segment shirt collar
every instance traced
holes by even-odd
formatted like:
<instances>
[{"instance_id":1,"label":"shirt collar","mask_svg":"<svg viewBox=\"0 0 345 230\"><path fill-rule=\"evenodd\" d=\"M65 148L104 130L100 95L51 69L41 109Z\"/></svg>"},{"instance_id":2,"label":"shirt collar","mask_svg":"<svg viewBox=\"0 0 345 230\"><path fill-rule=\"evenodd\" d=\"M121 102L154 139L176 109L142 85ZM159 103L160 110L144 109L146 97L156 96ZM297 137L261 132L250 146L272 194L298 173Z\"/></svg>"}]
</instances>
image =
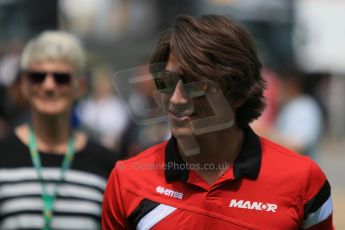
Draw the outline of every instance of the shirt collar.
<instances>
[{"instance_id":1,"label":"shirt collar","mask_svg":"<svg viewBox=\"0 0 345 230\"><path fill-rule=\"evenodd\" d=\"M250 179L255 180L259 174L261 163L261 155L262 157L260 139L249 126L244 129L244 140L242 146L241 151L234 163L234 175L235 179L247 178ZM167 182L171 182L179 180L186 182L188 179L189 172L184 161L182 159L178 151L176 138L172 136L168 142L166 146L165 153L165 177Z\"/></svg>"}]
</instances>

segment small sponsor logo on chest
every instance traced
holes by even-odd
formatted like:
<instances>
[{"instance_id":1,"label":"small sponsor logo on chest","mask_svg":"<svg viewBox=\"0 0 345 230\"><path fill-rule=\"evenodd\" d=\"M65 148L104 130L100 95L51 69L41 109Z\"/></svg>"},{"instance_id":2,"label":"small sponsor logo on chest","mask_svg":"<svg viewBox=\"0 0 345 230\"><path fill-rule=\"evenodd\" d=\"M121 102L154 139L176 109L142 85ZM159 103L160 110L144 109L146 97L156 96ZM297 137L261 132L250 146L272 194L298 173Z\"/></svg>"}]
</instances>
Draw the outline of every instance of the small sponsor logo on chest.
<instances>
[{"instance_id":1,"label":"small sponsor logo on chest","mask_svg":"<svg viewBox=\"0 0 345 230\"><path fill-rule=\"evenodd\" d=\"M160 193L159 194L175 198L180 199L184 198L183 197L183 193L175 191L165 188L161 186L157 186L156 189L156 193Z\"/></svg>"},{"instance_id":2,"label":"small sponsor logo on chest","mask_svg":"<svg viewBox=\"0 0 345 230\"><path fill-rule=\"evenodd\" d=\"M238 208L255 210L271 212L276 212L278 208L278 207L276 204L266 203L254 201L240 200L232 199L230 202L229 207L234 208Z\"/></svg>"}]
</instances>

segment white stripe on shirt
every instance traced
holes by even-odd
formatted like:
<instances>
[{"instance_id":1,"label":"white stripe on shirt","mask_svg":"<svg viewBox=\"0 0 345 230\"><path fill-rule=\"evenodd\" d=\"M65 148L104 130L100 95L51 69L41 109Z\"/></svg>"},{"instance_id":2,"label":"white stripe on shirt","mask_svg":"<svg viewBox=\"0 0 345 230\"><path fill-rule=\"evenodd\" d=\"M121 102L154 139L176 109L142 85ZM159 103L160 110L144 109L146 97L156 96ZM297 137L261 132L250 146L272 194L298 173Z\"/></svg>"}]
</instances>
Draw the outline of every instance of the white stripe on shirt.
<instances>
[{"instance_id":1,"label":"white stripe on shirt","mask_svg":"<svg viewBox=\"0 0 345 230\"><path fill-rule=\"evenodd\" d=\"M0 224L0 229L13 230L21 228L33 228L42 229L44 223L43 216L38 214L19 214L7 218ZM67 229L72 230L73 229L93 230L97 229L99 225L96 220L93 220L87 217L81 217L75 216L71 217L65 216L54 216L52 220L52 229Z\"/></svg>"},{"instance_id":2,"label":"white stripe on shirt","mask_svg":"<svg viewBox=\"0 0 345 230\"><path fill-rule=\"evenodd\" d=\"M323 221L329 217L332 213L333 207L331 196L330 196L326 202L317 210L313 213L310 213L307 217L307 219L303 221L303 229L306 229Z\"/></svg>"},{"instance_id":3,"label":"white stripe on shirt","mask_svg":"<svg viewBox=\"0 0 345 230\"><path fill-rule=\"evenodd\" d=\"M79 183L97 187L103 190L105 188L106 182L105 178L90 173L79 171L80 170L69 169L66 173L65 180L69 182ZM33 167L22 167L24 168L4 169L0 169L0 181L5 182L14 182L26 180L37 180L37 173ZM52 167L45 167L42 172L44 180L59 180L60 176L60 169Z\"/></svg>"},{"instance_id":4,"label":"white stripe on shirt","mask_svg":"<svg viewBox=\"0 0 345 230\"><path fill-rule=\"evenodd\" d=\"M98 204L88 201L84 201L69 199L67 200L57 199L54 206L54 210L58 212L64 212L73 214L74 213L79 213L92 214L97 216L101 216L101 208ZM41 198L18 198L14 199L7 200L3 202L0 208L0 212L3 215L15 212L26 210L38 211L42 210L43 205Z\"/></svg>"},{"instance_id":5,"label":"white stripe on shirt","mask_svg":"<svg viewBox=\"0 0 345 230\"><path fill-rule=\"evenodd\" d=\"M103 193L96 189L84 186L69 184L62 184L58 186L58 195L66 197L74 197L84 199L88 199L97 201L102 202L103 197ZM41 195L42 190L39 182L25 182L23 183L9 184L5 184L0 187L0 198L9 198L18 196L33 195ZM56 185L55 183L46 183L47 191L52 192Z\"/></svg>"},{"instance_id":6,"label":"white stripe on shirt","mask_svg":"<svg viewBox=\"0 0 345 230\"><path fill-rule=\"evenodd\" d=\"M137 226L137 230L146 230L150 229L159 222L172 213L177 209L174 207L162 204L160 204L155 208L144 216L139 222Z\"/></svg>"}]
</instances>

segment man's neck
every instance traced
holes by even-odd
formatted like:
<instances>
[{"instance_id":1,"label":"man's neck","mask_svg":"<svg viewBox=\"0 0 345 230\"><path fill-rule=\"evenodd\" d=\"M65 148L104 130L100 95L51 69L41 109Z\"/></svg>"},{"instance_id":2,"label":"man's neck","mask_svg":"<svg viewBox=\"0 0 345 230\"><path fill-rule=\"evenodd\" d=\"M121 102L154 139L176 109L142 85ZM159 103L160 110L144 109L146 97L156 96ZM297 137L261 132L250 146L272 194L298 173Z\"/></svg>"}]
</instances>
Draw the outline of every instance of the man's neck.
<instances>
[{"instance_id":1,"label":"man's neck","mask_svg":"<svg viewBox=\"0 0 345 230\"><path fill-rule=\"evenodd\" d=\"M244 134L243 130L236 126L231 127L231 128L198 136L195 137L200 149L200 153L192 156L187 156L179 149L180 154L182 159L188 164L198 164L202 166L206 164L212 164L213 171L208 167L201 170L196 170L197 173L203 177L207 181L211 184L235 161L241 150L242 145L244 138Z\"/></svg>"}]
</instances>

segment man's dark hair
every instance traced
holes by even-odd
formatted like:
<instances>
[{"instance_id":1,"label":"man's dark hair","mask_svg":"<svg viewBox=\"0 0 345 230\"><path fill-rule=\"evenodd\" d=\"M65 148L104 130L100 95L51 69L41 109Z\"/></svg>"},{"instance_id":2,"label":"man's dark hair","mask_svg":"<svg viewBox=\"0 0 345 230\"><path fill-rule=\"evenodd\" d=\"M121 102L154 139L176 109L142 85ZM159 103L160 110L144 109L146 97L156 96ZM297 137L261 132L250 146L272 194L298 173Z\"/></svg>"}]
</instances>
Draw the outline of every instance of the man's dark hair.
<instances>
[{"instance_id":1,"label":"man's dark hair","mask_svg":"<svg viewBox=\"0 0 345 230\"><path fill-rule=\"evenodd\" d=\"M237 125L243 127L260 116L265 106L263 92L265 88L265 82L261 76L261 69L262 65L258 59L253 42L249 34L242 28L234 23L225 16L215 15L206 15L201 17L181 16L177 18L174 26L170 28L162 35L150 60L150 64L167 62L170 54L174 56L183 70L185 75L194 80L205 78L212 80L218 83L229 102L234 103L239 103L244 102L235 110Z\"/></svg>"}]
</instances>

